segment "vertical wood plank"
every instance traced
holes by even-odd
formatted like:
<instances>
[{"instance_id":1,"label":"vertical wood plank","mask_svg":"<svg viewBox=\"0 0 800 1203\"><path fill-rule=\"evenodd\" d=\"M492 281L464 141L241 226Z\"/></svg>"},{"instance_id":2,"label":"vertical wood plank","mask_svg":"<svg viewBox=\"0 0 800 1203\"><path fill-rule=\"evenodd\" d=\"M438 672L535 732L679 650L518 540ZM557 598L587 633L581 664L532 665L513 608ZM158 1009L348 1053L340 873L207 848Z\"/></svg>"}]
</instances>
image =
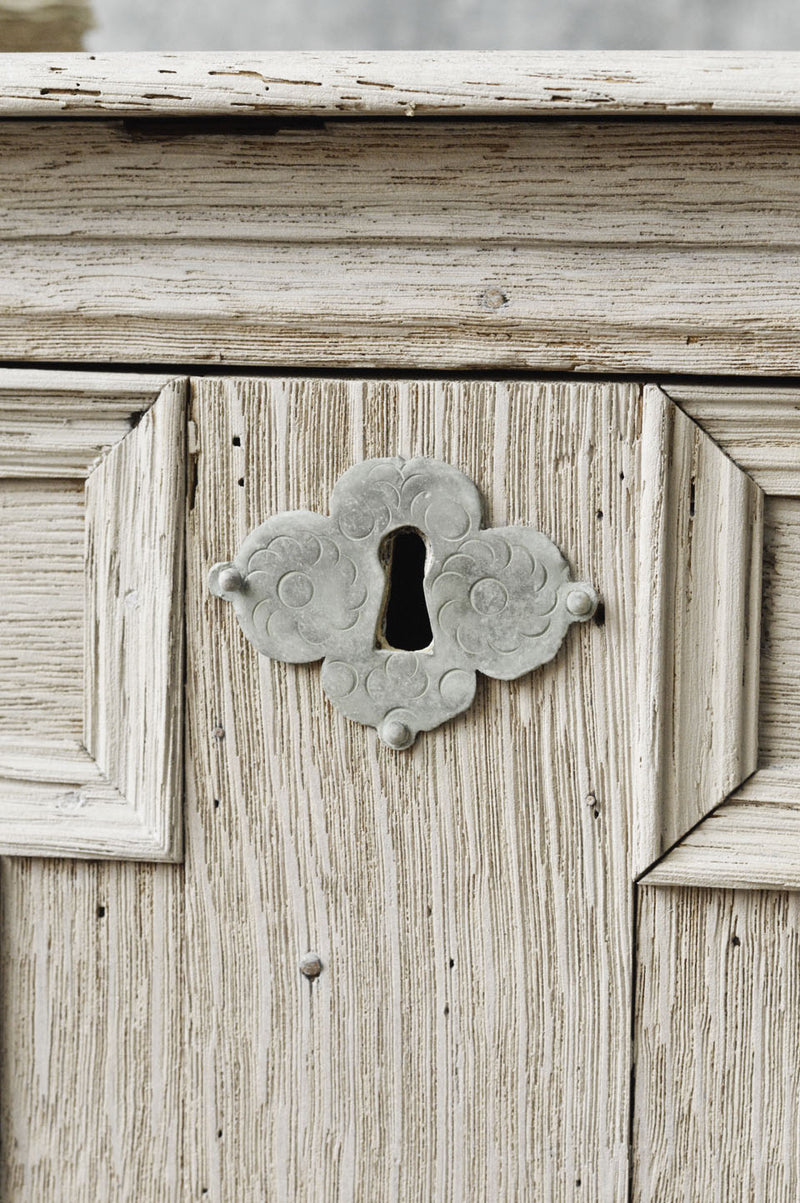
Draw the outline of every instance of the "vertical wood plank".
<instances>
[{"instance_id":1,"label":"vertical wood plank","mask_svg":"<svg viewBox=\"0 0 800 1203\"><path fill-rule=\"evenodd\" d=\"M800 1192L800 987L800 893L645 887L640 890L636 1011L636 1075L634 1141L634 1200L644 1203L795 1203Z\"/></svg>"},{"instance_id":2,"label":"vertical wood plank","mask_svg":"<svg viewBox=\"0 0 800 1203\"><path fill-rule=\"evenodd\" d=\"M0 860L2 1013L0 1025L0 1196L7 1203L96 1203L101 1200L176 1200L184 1198L180 1176L182 1027L182 867L18 858Z\"/></svg>"},{"instance_id":3,"label":"vertical wood plank","mask_svg":"<svg viewBox=\"0 0 800 1203\"><path fill-rule=\"evenodd\" d=\"M192 409L198 432L197 482L189 522L187 925L187 1178L190 1191L285 1199L529 1199L622 1198L626 1189L630 1011L630 839L635 719L633 642L641 459L640 390L634 385L205 380L194 383ZM574 631L553 663L517 683L481 681L473 709L399 756L333 711L321 693L318 667L278 665L256 657L228 610L206 592L207 569L271 512L304 507L326 511L333 482L353 460L393 453L434 455L471 474L487 498L490 523L528 522L548 532L605 599L605 623ZM298 961L309 949L319 952L325 968L313 984L299 974Z\"/></svg>"},{"instance_id":4,"label":"vertical wood plank","mask_svg":"<svg viewBox=\"0 0 800 1203\"><path fill-rule=\"evenodd\" d=\"M800 497L768 497L766 505L766 525L764 555L764 623L761 666L760 721L760 762L763 767L796 764L800 756L800 584Z\"/></svg>"}]
</instances>

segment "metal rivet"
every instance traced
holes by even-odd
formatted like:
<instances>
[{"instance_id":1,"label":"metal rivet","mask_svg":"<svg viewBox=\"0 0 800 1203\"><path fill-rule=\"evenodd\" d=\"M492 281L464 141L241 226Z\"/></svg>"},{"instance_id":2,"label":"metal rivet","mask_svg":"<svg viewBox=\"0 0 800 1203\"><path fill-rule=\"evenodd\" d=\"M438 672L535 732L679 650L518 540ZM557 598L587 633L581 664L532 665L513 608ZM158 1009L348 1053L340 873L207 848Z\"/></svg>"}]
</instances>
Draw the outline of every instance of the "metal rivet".
<instances>
[{"instance_id":1,"label":"metal rivet","mask_svg":"<svg viewBox=\"0 0 800 1203\"><path fill-rule=\"evenodd\" d=\"M321 972L323 967L321 959L317 953L313 952L309 952L304 955L301 960L299 965L300 971L306 978L312 980L318 977Z\"/></svg>"},{"instance_id":2,"label":"metal rivet","mask_svg":"<svg viewBox=\"0 0 800 1203\"><path fill-rule=\"evenodd\" d=\"M566 607L569 613L575 616L581 618L590 616L596 608L597 602L595 596L584 588L575 588L570 591L566 599Z\"/></svg>"},{"instance_id":3,"label":"metal rivet","mask_svg":"<svg viewBox=\"0 0 800 1203\"><path fill-rule=\"evenodd\" d=\"M243 587L244 581L241 574L234 565L230 565L220 571L218 578L219 588L224 592L237 592Z\"/></svg>"},{"instance_id":4,"label":"metal rivet","mask_svg":"<svg viewBox=\"0 0 800 1203\"><path fill-rule=\"evenodd\" d=\"M396 750L402 750L407 748L414 742L414 734L406 723L396 719L392 719L384 723L379 730L380 737L385 744Z\"/></svg>"}]
</instances>

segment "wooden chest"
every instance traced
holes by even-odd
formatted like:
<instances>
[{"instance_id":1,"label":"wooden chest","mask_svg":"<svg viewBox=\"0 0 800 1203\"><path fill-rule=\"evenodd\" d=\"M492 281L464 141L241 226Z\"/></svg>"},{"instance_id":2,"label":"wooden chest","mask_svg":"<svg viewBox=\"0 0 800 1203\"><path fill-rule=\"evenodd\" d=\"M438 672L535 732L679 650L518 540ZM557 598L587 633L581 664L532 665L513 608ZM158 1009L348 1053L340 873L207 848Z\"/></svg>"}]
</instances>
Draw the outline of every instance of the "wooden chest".
<instances>
[{"instance_id":1,"label":"wooden chest","mask_svg":"<svg viewBox=\"0 0 800 1203\"><path fill-rule=\"evenodd\" d=\"M800 1189L800 295L800 55L163 55L0 57L0 824L2 920L1 1198L11 1201L451 1201L796 1203ZM601 601L547 663L512 680L478 674L473 705L399 752L329 702L319 666L260 656L207 580L254 528L286 510L326 515L341 474L369 459L430 458L466 473L483 501L485 527L541 530ZM421 656L382 633L375 648Z\"/></svg>"}]
</instances>

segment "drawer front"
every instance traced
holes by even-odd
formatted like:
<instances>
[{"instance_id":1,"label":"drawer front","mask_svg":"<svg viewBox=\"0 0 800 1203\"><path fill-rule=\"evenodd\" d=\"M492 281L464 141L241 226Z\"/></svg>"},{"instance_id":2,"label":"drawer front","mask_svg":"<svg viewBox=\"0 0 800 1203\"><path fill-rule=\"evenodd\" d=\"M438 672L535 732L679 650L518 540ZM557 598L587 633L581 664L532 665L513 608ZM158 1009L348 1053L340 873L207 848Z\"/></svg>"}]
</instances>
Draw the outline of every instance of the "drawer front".
<instances>
[{"instance_id":1,"label":"drawer front","mask_svg":"<svg viewBox=\"0 0 800 1203\"><path fill-rule=\"evenodd\" d=\"M797 1076L785 1036L796 956L790 890L798 888L795 709L797 513L796 394L791 390L528 380L137 377L121 374L18 372L0 376L0 489L7 605L0 619L3 730L0 823L5 851L42 854L3 861L3 974L7 1021L3 1079L4 1197L132 1198L232 1197L321 1198L625 1198L631 1172L635 1198L704 1198L721 1141L739 1138L726 1196L792 1198L795 1136L773 1116L793 1114ZM602 601L596 619L570 628L555 658L515 681L479 676L473 706L398 752L329 703L318 664L285 664L257 654L228 606L209 590L209 570L270 516L292 510L327 516L341 474L368 459L425 455L468 474L484 500L484 527L537 528L558 546L575 578L592 582ZM100 774L113 803L65 764L66 750ZM761 1067L750 1082L740 1078L731 1048ZM685 1105L695 1073L705 1074L706 1102ZM681 1167L693 1157L700 1189ZM714 1024L716 1046L695 1032Z\"/></svg>"},{"instance_id":2,"label":"drawer front","mask_svg":"<svg viewBox=\"0 0 800 1203\"><path fill-rule=\"evenodd\" d=\"M246 120L0 122L0 267L5 281L0 304L0 338L7 360L171 363L427 370L513 368L571 372L796 374L800 308L794 246L800 211L800 152L795 123L646 120L448 122L369 121L280 123L251 117Z\"/></svg>"}]
</instances>

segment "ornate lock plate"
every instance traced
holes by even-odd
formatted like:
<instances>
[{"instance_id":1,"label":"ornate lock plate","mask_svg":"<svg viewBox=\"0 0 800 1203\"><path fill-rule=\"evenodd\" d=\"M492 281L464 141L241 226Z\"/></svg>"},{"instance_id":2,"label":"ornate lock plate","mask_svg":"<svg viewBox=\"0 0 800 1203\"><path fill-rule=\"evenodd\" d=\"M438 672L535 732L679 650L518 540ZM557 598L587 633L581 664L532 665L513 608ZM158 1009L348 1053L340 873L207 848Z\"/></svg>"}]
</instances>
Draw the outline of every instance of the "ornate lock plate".
<instances>
[{"instance_id":1,"label":"ornate lock plate","mask_svg":"<svg viewBox=\"0 0 800 1203\"><path fill-rule=\"evenodd\" d=\"M477 671L502 680L519 677L554 657L570 624L588 620L599 601L592 585L571 580L567 560L543 533L521 526L482 530L482 500L474 483L455 467L429 458L368 460L349 469L334 486L329 518L306 510L272 516L248 536L233 561L215 565L210 574L210 591L232 603L246 636L261 654L294 663L322 660L322 685L331 702L352 720L376 727L383 742L396 749L409 748L420 730L430 730L468 708L474 697ZM422 585L432 636L429 646L416 650L399 650L386 643L385 616L388 598L387 537L409 528L421 534L427 547Z\"/></svg>"}]
</instances>

